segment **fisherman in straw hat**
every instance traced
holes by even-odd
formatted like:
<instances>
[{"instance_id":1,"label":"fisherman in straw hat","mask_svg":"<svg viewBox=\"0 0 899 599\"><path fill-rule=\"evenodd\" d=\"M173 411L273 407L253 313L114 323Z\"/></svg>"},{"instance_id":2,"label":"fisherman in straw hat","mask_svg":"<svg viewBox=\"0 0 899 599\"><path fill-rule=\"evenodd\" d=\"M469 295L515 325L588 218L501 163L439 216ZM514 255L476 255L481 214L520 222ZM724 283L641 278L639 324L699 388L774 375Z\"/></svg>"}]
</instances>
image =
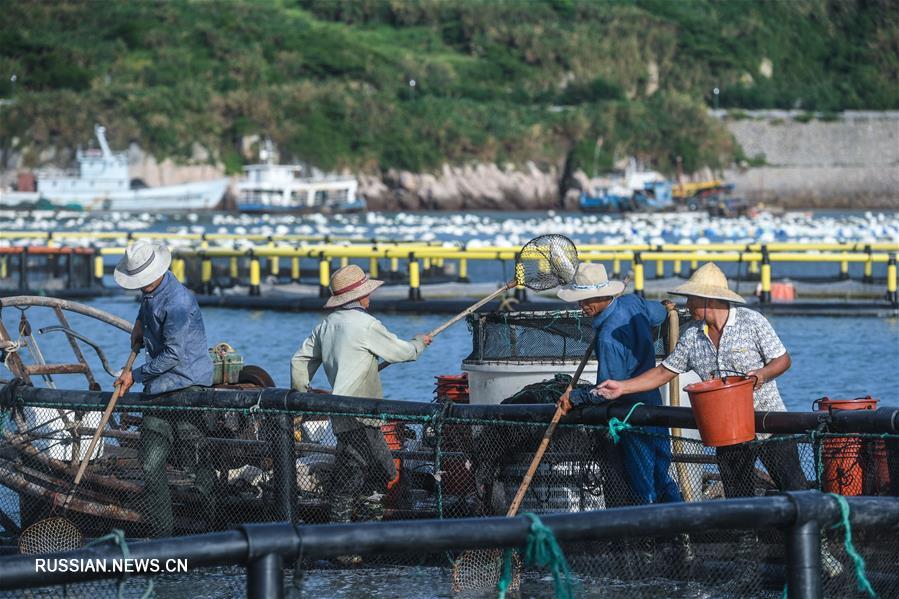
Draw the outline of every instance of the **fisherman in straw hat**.
<instances>
[{"instance_id":1,"label":"fisherman in straw hat","mask_svg":"<svg viewBox=\"0 0 899 599\"><path fill-rule=\"evenodd\" d=\"M686 305L694 320L683 329L675 349L660 365L632 378L608 377L593 392L610 399L658 388L682 373L693 370L704 380L735 374L744 374L755 378L754 408L763 411L786 411L774 380L792 366L790 356L768 321L756 311L733 305L747 303L740 295L730 290L725 274L713 263L707 263L697 270L687 282L674 289L669 293L688 297ZM795 442L770 443L762 452L755 444L742 444L716 449L725 495L729 497L754 495L754 464L759 457L781 491L805 488L805 478L800 466Z\"/></svg>"},{"instance_id":2,"label":"fisherman in straw hat","mask_svg":"<svg viewBox=\"0 0 899 599\"><path fill-rule=\"evenodd\" d=\"M432 340L426 335L419 335L410 341L405 341L388 331L381 322L368 313L369 297L383 282L368 277L359 266L350 264L335 271L330 282L331 295L324 307L332 310L312 331L291 360L291 388L306 392L319 366L323 366L334 395L370 398L383 397L378 367L378 358L393 363L415 361ZM337 440L337 456L330 489L330 517L332 522L349 522L357 509L361 507L370 509L369 519L378 519L382 512L380 499L386 491L387 483L396 477L395 465L380 428L382 422L376 419L333 416L330 421Z\"/></svg>"},{"instance_id":3,"label":"fisherman in straw hat","mask_svg":"<svg viewBox=\"0 0 899 599\"><path fill-rule=\"evenodd\" d=\"M142 291L142 298L137 319L132 330L132 347L146 347L149 360L130 371L122 371L116 381L124 393L135 383L143 384L144 393L155 395L198 386L211 386L213 371L203 320L196 298L169 271L171 255L166 245L139 240L129 246L115 269L114 278L117 284L125 289ZM193 463L186 465L196 473L196 485L203 498L207 514L214 510L214 494L215 472L198 448L204 435L192 421L174 414L166 416L145 413L140 433L141 445L141 461L145 479L145 491L140 505L144 520L152 536L171 536L173 527L172 505L165 467L174 443L190 449L183 454L195 456Z\"/></svg>"},{"instance_id":4,"label":"fisherman in straw hat","mask_svg":"<svg viewBox=\"0 0 899 599\"><path fill-rule=\"evenodd\" d=\"M652 329L662 324L667 316L667 309L659 302L649 302L635 294L618 297L625 290L625 283L608 279L605 267L601 264L579 263L573 281L556 292L559 298L569 302L577 302L585 316L592 318L592 326L596 332L595 351L598 362L598 380L629 378L643 374L655 366L654 339ZM674 502L682 501L681 493L669 474L671 452L667 439L667 428L645 427L647 434L623 432L619 446L620 455L631 491L639 503ZM575 406L597 402L600 398L584 389L575 389L560 398L560 406L565 414ZM657 406L663 403L658 389L652 388L629 394L625 400Z\"/></svg>"}]
</instances>

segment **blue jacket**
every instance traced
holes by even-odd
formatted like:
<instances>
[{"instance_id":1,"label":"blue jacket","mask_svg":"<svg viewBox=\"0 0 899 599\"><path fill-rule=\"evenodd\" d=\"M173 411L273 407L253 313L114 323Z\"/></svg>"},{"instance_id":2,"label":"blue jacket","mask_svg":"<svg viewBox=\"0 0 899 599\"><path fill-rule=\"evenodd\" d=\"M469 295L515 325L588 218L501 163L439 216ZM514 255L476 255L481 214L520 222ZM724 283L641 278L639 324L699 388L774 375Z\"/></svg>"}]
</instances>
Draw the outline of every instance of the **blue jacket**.
<instances>
[{"instance_id":1,"label":"blue jacket","mask_svg":"<svg viewBox=\"0 0 899 599\"><path fill-rule=\"evenodd\" d=\"M604 310L593 319L592 327L597 334L595 352L598 363L597 385L607 379L624 380L637 376L655 367L654 339L652 328L660 325L667 318L667 311L661 303L647 301L634 293L617 298ZM661 395L658 389L624 396L620 400L644 403L648 405L661 405ZM603 399L590 394L587 389L574 389L569 397L573 405L599 402Z\"/></svg>"},{"instance_id":2,"label":"blue jacket","mask_svg":"<svg viewBox=\"0 0 899 599\"><path fill-rule=\"evenodd\" d=\"M145 394L159 394L186 388L194 385L207 386L212 384L213 365L208 352L208 345L201 313L195 297L170 272L166 272L160 285L151 293L143 294L139 314L144 333L144 345L150 359L143 365L133 370L132 374L135 383L143 383Z\"/></svg>"}]
</instances>

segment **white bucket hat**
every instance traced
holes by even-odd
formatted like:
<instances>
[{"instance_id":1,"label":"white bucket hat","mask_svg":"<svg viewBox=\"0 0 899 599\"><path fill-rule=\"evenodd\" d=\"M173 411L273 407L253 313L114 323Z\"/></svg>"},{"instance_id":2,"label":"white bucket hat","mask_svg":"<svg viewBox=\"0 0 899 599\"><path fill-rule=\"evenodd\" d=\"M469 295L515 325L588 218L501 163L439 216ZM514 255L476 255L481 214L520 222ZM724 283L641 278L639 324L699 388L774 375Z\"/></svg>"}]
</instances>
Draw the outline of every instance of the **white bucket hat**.
<instances>
[{"instance_id":1,"label":"white bucket hat","mask_svg":"<svg viewBox=\"0 0 899 599\"><path fill-rule=\"evenodd\" d=\"M325 304L324 308L334 308L366 297L383 284L383 281L369 278L359 266L350 264L335 271L331 277L330 288L332 295Z\"/></svg>"},{"instance_id":2,"label":"white bucket hat","mask_svg":"<svg viewBox=\"0 0 899 599\"><path fill-rule=\"evenodd\" d=\"M608 297L615 296L623 292L626 286L622 281L609 280L604 265L580 262L578 266L573 281L559 290L556 295L561 299L568 302L576 302L596 297Z\"/></svg>"},{"instance_id":3,"label":"white bucket hat","mask_svg":"<svg viewBox=\"0 0 899 599\"><path fill-rule=\"evenodd\" d=\"M124 255L117 265L114 272L114 279L119 286L131 290L140 289L149 285L165 274L171 264L171 254L166 246L141 239L127 247Z\"/></svg>"},{"instance_id":4,"label":"white bucket hat","mask_svg":"<svg viewBox=\"0 0 899 599\"><path fill-rule=\"evenodd\" d=\"M738 294L730 290L725 275L718 266L710 262L705 264L694 272L687 282L670 291L671 295L692 296L701 298L714 299L736 303L745 304L746 300Z\"/></svg>"}]
</instances>

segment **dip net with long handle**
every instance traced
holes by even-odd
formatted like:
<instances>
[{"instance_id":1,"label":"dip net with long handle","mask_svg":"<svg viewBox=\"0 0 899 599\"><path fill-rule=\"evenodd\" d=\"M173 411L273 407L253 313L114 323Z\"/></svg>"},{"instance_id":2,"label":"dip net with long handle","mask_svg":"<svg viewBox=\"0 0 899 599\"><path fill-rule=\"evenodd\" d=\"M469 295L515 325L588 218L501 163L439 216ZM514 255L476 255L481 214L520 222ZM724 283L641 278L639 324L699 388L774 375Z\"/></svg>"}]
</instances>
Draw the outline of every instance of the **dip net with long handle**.
<instances>
[{"instance_id":1,"label":"dip net with long handle","mask_svg":"<svg viewBox=\"0 0 899 599\"><path fill-rule=\"evenodd\" d=\"M518 255L516 263L516 282L536 291L542 291L570 283L573 279L578 266L578 252L574 243L568 238L562 235L554 234L549 234L534 238L526 244Z\"/></svg>"},{"instance_id":2,"label":"dip net with long handle","mask_svg":"<svg viewBox=\"0 0 899 599\"><path fill-rule=\"evenodd\" d=\"M516 264L516 282L534 290L541 291L567 284L573 280L578 264L578 253L575 244L563 235L551 234L538 237L527 243L519 254ZM483 590L496 586L503 576L505 567L503 550L488 550L465 551L455 560L453 568L453 591L457 593L462 592ZM516 590L520 587L521 569L521 560L518 552L512 551L510 557L509 570L507 574L508 590ZM517 510L517 505L507 515L513 515ZM582 371L586 356L580 368Z\"/></svg>"}]
</instances>

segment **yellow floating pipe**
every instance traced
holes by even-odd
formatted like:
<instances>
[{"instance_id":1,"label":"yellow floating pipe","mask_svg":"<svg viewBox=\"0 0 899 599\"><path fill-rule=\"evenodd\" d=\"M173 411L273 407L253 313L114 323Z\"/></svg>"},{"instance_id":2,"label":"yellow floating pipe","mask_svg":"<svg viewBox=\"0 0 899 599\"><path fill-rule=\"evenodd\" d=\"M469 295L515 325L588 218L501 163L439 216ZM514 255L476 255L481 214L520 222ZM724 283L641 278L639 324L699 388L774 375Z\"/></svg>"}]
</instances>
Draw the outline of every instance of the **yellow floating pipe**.
<instances>
[{"instance_id":1,"label":"yellow floating pipe","mask_svg":"<svg viewBox=\"0 0 899 599\"><path fill-rule=\"evenodd\" d=\"M372 256L369 260L369 277L373 278L377 278L379 275L379 266L377 257Z\"/></svg>"},{"instance_id":2,"label":"yellow floating pipe","mask_svg":"<svg viewBox=\"0 0 899 599\"><path fill-rule=\"evenodd\" d=\"M300 281L301 276L300 261L299 257L295 256L291 258L291 280L295 282Z\"/></svg>"}]
</instances>

